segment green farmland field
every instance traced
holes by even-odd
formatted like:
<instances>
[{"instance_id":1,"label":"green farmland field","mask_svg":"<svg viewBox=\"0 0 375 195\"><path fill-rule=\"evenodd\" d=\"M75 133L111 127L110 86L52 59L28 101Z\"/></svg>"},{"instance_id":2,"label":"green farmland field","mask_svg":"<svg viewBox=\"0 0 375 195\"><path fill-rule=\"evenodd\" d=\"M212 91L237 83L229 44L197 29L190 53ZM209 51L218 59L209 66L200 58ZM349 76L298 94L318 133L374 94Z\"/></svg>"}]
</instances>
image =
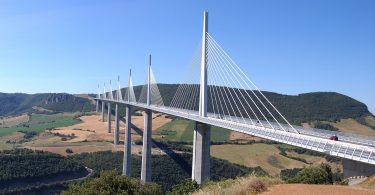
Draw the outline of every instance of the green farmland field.
<instances>
[{"instance_id":1,"label":"green farmland field","mask_svg":"<svg viewBox=\"0 0 375 195\"><path fill-rule=\"evenodd\" d=\"M59 127L68 126L76 124L81 122L79 120L75 119L73 114L68 115L66 114L55 114L51 115L39 114L32 114L29 121L12 127L6 128L0 128L0 136L3 136L11 134L18 131L34 131L39 132L49 128L54 128Z\"/></svg>"},{"instance_id":2,"label":"green farmland field","mask_svg":"<svg viewBox=\"0 0 375 195\"><path fill-rule=\"evenodd\" d=\"M188 120L180 119L176 119L168 123L157 129L157 133L163 136L163 139L170 141L186 141L188 142L193 141L193 136L194 122ZM228 141L229 139L229 130L213 126L211 126L211 140L214 141Z\"/></svg>"}]
</instances>

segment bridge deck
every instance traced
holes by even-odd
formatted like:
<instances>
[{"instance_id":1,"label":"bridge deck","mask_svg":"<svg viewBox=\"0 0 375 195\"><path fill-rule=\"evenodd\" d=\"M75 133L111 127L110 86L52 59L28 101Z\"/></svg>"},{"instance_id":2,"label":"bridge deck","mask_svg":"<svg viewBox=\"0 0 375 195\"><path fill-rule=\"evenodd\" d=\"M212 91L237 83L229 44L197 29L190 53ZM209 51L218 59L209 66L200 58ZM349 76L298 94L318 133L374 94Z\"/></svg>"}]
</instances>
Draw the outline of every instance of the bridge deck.
<instances>
[{"instance_id":1,"label":"bridge deck","mask_svg":"<svg viewBox=\"0 0 375 195\"><path fill-rule=\"evenodd\" d=\"M247 134L299 147L328 154L332 156L336 156L375 165L375 141L371 139L351 134L342 133L318 129L308 129L296 126L294 126L301 134L293 133L291 127L286 125L282 127L288 131L284 131L280 128L274 128L278 126L276 124L273 129L270 125L251 124L250 122L242 122L239 120L235 122L226 119L234 116L222 116L219 118L210 113L207 117L200 117L197 111L179 109L163 106L157 106L153 105L149 106L145 104L132 102L120 101L109 99L96 98L96 100L122 104L126 104L145 109L149 109L155 111L179 117L212 125ZM339 135L339 141L335 141L327 139L334 134Z\"/></svg>"}]
</instances>

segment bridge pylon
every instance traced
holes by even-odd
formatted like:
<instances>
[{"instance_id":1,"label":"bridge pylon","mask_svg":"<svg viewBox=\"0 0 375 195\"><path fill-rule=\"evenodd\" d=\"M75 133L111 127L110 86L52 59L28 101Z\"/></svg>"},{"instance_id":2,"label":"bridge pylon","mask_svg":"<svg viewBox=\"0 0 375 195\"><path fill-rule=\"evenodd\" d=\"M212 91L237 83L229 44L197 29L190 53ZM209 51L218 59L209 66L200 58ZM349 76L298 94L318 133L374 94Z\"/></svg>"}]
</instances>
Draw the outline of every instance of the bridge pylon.
<instances>
[{"instance_id":1,"label":"bridge pylon","mask_svg":"<svg viewBox=\"0 0 375 195\"><path fill-rule=\"evenodd\" d=\"M98 85L97 99L96 102L96 112L99 112L99 100L98 100L100 97L100 87L98 83Z\"/></svg>"},{"instance_id":2,"label":"bridge pylon","mask_svg":"<svg viewBox=\"0 0 375 195\"><path fill-rule=\"evenodd\" d=\"M111 133L111 125L112 123L111 114L112 116L111 111L111 105L110 101L108 101L107 110L108 111L107 115L108 129L108 133ZM109 95L109 99L113 99L112 97L111 82L110 80L109 84L110 82L109 86L110 85Z\"/></svg>"},{"instance_id":3,"label":"bridge pylon","mask_svg":"<svg viewBox=\"0 0 375 195\"><path fill-rule=\"evenodd\" d=\"M114 139L114 145L118 145L119 143L119 136L120 126L119 115L118 111L119 109L119 105L117 102L115 105L115 122ZM120 77L118 75L118 88L116 92L116 100L118 101L122 100L121 93L120 81Z\"/></svg>"},{"instance_id":4,"label":"bridge pylon","mask_svg":"<svg viewBox=\"0 0 375 195\"><path fill-rule=\"evenodd\" d=\"M105 109L105 102L103 101L101 101L101 105L102 109L101 114L101 121L104 122L105 120L105 115L104 117L105 113L104 115ZM103 96L102 98L106 99L106 95L105 84L104 82L103 93L102 97Z\"/></svg>"},{"instance_id":5,"label":"bridge pylon","mask_svg":"<svg viewBox=\"0 0 375 195\"><path fill-rule=\"evenodd\" d=\"M151 160L152 156L151 152L152 146L152 111L149 109L145 109L144 116L144 123L143 140L142 159L141 176L141 180L144 182L151 182ZM147 86L147 99L146 101L148 108L151 104L151 56L150 54L149 59Z\"/></svg>"},{"instance_id":6,"label":"bridge pylon","mask_svg":"<svg viewBox=\"0 0 375 195\"><path fill-rule=\"evenodd\" d=\"M202 184L210 178L210 146L211 130L209 125L199 122L195 122L193 146L193 151L192 174L192 179L196 181L198 184ZM208 41L207 39L208 25L208 13L207 11L204 12L203 29L202 41L201 66L201 71L200 86L199 109L199 117L207 117L207 87L207 69L208 49L207 45Z\"/></svg>"},{"instance_id":7,"label":"bridge pylon","mask_svg":"<svg viewBox=\"0 0 375 195\"><path fill-rule=\"evenodd\" d=\"M123 168L123 170L122 175L130 177L131 173L131 106L128 104L126 104L126 120L125 129L124 148ZM132 86L131 85L131 69L129 75L128 87L127 100L129 104L130 102L130 91Z\"/></svg>"}]
</instances>

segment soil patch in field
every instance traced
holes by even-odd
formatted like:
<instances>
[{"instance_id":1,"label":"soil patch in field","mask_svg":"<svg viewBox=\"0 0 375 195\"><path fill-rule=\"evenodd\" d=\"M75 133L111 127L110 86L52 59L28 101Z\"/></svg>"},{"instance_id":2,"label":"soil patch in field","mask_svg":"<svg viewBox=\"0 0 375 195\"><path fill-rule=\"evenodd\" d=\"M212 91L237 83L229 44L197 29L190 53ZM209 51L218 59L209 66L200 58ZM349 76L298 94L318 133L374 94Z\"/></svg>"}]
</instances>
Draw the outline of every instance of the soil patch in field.
<instances>
[{"instance_id":1,"label":"soil patch in field","mask_svg":"<svg viewBox=\"0 0 375 195\"><path fill-rule=\"evenodd\" d=\"M26 122L28 122L30 118L28 114L21 114L23 115L8 117L1 117L0 122L0 128L3 127L10 127Z\"/></svg>"},{"instance_id":2,"label":"soil patch in field","mask_svg":"<svg viewBox=\"0 0 375 195\"><path fill-rule=\"evenodd\" d=\"M114 132L115 124L112 120L112 128L111 133L108 133L108 122L102 122L99 115L91 115L89 116L84 116L80 117L82 122L78 124L71 126L54 129L51 133L67 135L74 135L75 138L65 141L68 142L97 141L108 141L112 142L114 138ZM171 121L171 119L166 118L164 114L153 114L152 129L155 130L165 124ZM144 116L132 116L132 123L136 126L142 130L144 126ZM122 122L120 122L120 141L123 141L124 137L125 128L125 124ZM132 141L141 139L141 136L132 129Z\"/></svg>"},{"instance_id":3,"label":"soil patch in field","mask_svg":"<svg viewBox=\"0 0 375 195\"><path fill-rule=\"evenodd\" d=\"M252 140L257 141L264 140L261 138L257 137L242 133L234 131L230 131L229 136L229 140L232 141L241 140L250 141Z\"/></svg>"}]
</instances>

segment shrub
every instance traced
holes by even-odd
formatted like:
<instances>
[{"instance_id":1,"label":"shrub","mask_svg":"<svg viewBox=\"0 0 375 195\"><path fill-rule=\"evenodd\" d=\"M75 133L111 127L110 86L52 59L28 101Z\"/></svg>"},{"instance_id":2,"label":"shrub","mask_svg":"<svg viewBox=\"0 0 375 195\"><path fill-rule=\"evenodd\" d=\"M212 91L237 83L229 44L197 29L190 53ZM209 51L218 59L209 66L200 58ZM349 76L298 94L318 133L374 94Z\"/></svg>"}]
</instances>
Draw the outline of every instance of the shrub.
<instances>
[{"instance_id":1,"label":"shrub","mask_svg":"<svg viewBox=\"0 0 375 195\"><path fill-rule=\"evenodd\" d=\"M257 194L263 192L267 190L267 188L264 182L258 179L254 179L256 180L252 180L249 184L248 187L248 191L252 193L256 193Z\"/></svg>"},{"instance_id":2,"label":"shrub","mask_svg":"<svg viewBox=\"0 0 375 195\"><path fill-rule=\"evenodd\" d=\"M180 183L174 186L173 187L171 191L167 193L169 195L173 195L188 194L197 190L198 188L199 190L199 185L194 181L189 178L187 178Z\"/></svg>"},{"instance_id":3,"label":"shrub","mask_svg":"<svg viewBox=\"0 0 375 195\"><path fill-rule=\"evenodd\" d=\"M323 163L320 166L314 167L313 166L305 168L298 172L296 176L290 179L288 182L293 183L315 184L332 184L333 182L331 167L327 164Z\"/></svg>"},{"instance_id":4,"label":"shrub","mask_svg":"<svg viewBox=\"0 0 375 195\"><path fill-rule=\"evenodd\" d=\"M74 152L73 151L71 148L67 148L66 151L66 153L70 154Z\"/></svg>"},{"instance_id":5,"label":"shrub","mask_svg":"<svg viewBox=\"0 0 375 195\"><path fill-rule=\"evenodd\" d=\"M295 177L298 173L299 172L303 169L301 168L295 168L291 169L285 169L281 170L280 175L281 179L285 180L283 181L288 181L292 178Z\"/></svg>"},{"instance_id":6,"label":"shrub","mask_svg":"<svg viewBox=\"0 0 375 195\"><path fill-rule=\"evenodd\" d=\"M151 183L143 184L140 180L134 179L119 175L114 171L105 171L101 173L99 178L87 180L80 184L74 184L69 186L69 190L63 193L64 195L87 194L128 194L149 195L147 194L156 195L162 194L161 188L158 184Z\"/></svg>"}]
</instances>

